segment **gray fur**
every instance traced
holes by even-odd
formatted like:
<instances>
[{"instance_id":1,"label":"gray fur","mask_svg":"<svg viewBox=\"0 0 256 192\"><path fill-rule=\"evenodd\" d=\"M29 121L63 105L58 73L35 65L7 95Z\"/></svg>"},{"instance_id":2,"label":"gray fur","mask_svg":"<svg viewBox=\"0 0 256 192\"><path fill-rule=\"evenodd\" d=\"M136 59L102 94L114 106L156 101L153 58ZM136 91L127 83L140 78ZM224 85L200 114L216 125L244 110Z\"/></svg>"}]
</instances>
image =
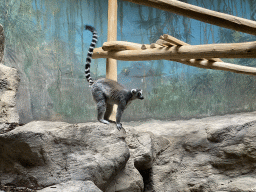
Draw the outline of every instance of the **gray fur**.
<instances>
[{"instance_id":1,"label":"gray fur","mask_svg":"<svg viewBox=\"0 0 256 192\"><path fill-rule=\"evenodd\" d=\"M121 123L120 123L122 115L124 110L131 102L132 101L136 99L144 99L144 98L140 89L136 89L128 90L126 89L120 84L115 81L108 79L103 78L96 81L92 86L92 94L94 99L97 104L98 116L98 121L107 124L109 123L109 117L112 111L114 103L118 105L116 117L116 124L119 131L122 127Z\"/></svg>"},{"instance_id":2,"label":"gray fur","mask_svg":"<svg viewBox=\"0 0 256 192\"><path fill-rule=\"evenodd\" d=\"M122 115L125 109L133 100L138 99L144 99L142 94L142 90L138 89L133 89L129 90L125 89L122 85L115 81L108 79L103 78L98 80L94 82L91 77L90 71L91 57L97 41L97 32L93 27L86 25L85 29L90 30L93 34L92 41L88 53L86 61L85 70L85 74L86 78L90 85L93 97L97 105L98 121L102 123L109 124L109 118L112 112L114 103L118 105L116 117L116 121L117 129L121 131L122 125L120 122Z\"/></svg>"}]
</instances>

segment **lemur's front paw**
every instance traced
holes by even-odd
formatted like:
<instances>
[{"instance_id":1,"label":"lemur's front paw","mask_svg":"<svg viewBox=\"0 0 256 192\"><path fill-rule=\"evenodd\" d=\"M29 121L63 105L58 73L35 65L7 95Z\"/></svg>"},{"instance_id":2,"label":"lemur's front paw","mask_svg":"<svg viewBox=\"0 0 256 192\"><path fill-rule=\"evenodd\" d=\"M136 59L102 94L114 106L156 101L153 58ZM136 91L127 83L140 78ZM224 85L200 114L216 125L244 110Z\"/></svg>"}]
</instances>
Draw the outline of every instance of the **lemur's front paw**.
<instances>
[{"instance_id":1,"label":"lemur's front paw","mask_svg":"<svg viewBox=\"0 0 256 192\"><path fill-rule=\"evenodd\" d=\"M122 124L121 123L117 123L116 125L118 130L120 131L122 128Z\"/></svg>"}]
</instances>

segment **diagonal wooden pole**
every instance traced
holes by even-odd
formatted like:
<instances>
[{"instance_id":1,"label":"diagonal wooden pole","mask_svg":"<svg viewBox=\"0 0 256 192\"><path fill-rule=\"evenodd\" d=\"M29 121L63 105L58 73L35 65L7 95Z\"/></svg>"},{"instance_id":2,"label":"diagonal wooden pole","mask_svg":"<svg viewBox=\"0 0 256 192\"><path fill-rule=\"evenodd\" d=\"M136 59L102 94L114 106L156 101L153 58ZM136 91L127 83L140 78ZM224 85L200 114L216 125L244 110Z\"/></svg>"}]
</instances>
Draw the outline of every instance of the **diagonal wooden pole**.
<instances>
[{"instance_id":1,"label":"diagonal wooden pole","mask_svg":"<svg viewBox=\"0 0 256 192\"><path fill-rule=\"evenodd\" d=\"M108 37L107 41L116 41L117 39L117 0L108 0ZM111 79L117 81L117 60L111 58L107 58L106 63L106 78ZM112 113L109 119L113 121L115 121L116 115L117 107L118 106L114 105Z\"/></svg>"},{"instance_id":2,"label":"diagonal wooden pole","mask_svg":"<svg viewBox=\"0 0 256 192\"><path fill-rule=\"evenodd\" d=\"M223 13L207 9L197 6L186 3L176 0L124 0L127 1L132 2L138 4L152 7L171 12L188 17L204 22L219 26L250 34L255 35L256 35L256 22L251 20L246 19Z\"/></svg>"}]
</instances>

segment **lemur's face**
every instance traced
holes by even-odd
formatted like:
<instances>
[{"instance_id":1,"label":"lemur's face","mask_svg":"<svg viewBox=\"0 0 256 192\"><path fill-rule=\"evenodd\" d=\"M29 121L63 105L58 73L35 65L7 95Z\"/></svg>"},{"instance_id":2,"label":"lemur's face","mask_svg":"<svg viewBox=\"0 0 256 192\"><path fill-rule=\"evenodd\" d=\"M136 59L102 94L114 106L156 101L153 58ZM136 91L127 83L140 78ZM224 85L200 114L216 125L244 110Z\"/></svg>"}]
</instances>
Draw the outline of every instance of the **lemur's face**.
<instances>
[{"instance_id":1,"label":"lemur's face","mask_svg":"<svg viewBox=\"0 0 256 192\"><path fill-rule=\"evenodd\" d=\"M133 99L138 99L143 100L144 98L142 94L142 90L140 89L132 89L131 92L133 95Z\"/></svg>"}]
</instances>

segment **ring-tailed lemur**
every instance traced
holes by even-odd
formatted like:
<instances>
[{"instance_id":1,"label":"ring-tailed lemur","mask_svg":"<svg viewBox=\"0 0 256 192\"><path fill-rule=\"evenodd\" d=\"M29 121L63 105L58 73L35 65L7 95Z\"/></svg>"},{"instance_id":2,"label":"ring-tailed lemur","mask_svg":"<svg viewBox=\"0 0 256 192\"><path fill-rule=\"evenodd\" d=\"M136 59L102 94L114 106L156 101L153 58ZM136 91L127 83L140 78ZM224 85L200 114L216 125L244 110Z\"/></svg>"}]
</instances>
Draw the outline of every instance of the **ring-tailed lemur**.
<instances>
[{"instance_id":1,"label":"ring-tailed lemur","mask_svg":"<svg viewBox=\"0 0 256 192\"><path fill-rule=\"evenodd\" d=\"M116 125L118 130L121 130L122 126L120 122L122 114L125 108L130 104L132 100L139 99L144 99L141 89L135 89L127 90L121 85L117 82L113 80L103 78L98 80L94 82L91 77L90 72L90 67L93 51L95 47L98 38L97 33L94 27L86 25L84 29L91 31L93 34L93 36L87 56L85 68L85 75L91 89L93 97L97 105L98 115L98 121L103 122L101 123L109 124L109 121L108 121L113 109L113 103L118 105L116 117Z\"/></svg>"}]
</instances>

